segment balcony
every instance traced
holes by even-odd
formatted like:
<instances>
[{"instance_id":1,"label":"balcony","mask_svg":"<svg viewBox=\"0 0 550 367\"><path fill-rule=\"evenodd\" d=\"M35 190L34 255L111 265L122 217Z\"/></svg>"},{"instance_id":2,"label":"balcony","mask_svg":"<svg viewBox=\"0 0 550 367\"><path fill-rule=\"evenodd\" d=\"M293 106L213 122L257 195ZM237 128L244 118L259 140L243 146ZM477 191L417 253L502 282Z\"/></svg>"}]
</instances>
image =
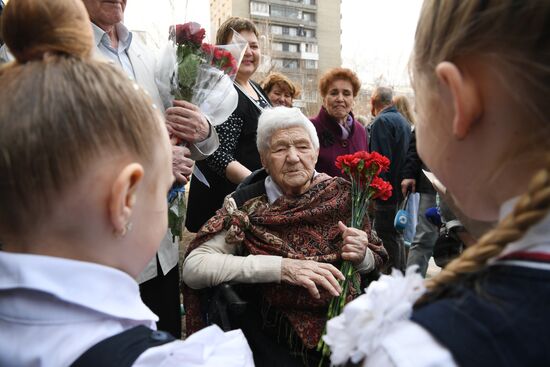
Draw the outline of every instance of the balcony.
<instances>
[{"instance_id":1,"label":"balcony","mask_svg":"<svg viewBox=\"0 0 550 367\"><path fill-rule=\"evenodd\" d=\"M258 17L264 19L268 17L269 17L269 12L265 12L258 10L252 10L251 8L250 13L251 17L253 18Z\"/></svg>"},{"instance_id":2,"label":"balcony","mask_svg":"<svg viewBox=\"0 0 550 367\"><path fill-rule=\"evenodd\" d=\"M301 54L300 52L280 51L272 50L271 52L271 56L277 58L291 59L295 59L299 60L301 58Z\"/></svg>"},{"instance_id":3,"label":"balcony","mask_svg":"<svg viewBox=\"0 0 550 367\"><path fill-rule=\"evenodd\" d=\"M270 35L274 41L284 41L289 42L287 41L300 42L317 43L317 38L315 37L295 36L293 36L285 34L275 34L271 33Z\"/></svg>"},{"instance_id":4,"label":"balcony","mask_svg":"<svg viewBox=\"0 0 550 367\"><path fill-rule=\"evenodd\" d=\"M304 60L313 60L318 61L319 59L319 54L316 52L301 52L300 54L300 58Z\"/></svg>"},{"instance_id":5,"label":"balcony","mask_svg":"<svg viewBox=\"0 0 550 367\"><path fill-rule=\"evenodd\" d=\"M272 24L291 26L300 26L312 28L315 28L317 24L315 21L307 21L302 19L296 18L277 16L270 15L269 17L256 15L251 14L251 18L254 20L264 21L267 19Z\"/></svg>"},{"instance_id":6,"label":"balcony","mask_svg":"<svg viewBox=\"0 0 550 367\"><path fill-rule=\"evenodd\" d=\"M285 6L302 10L314 11L318 9L316 4L306 4L302 2L298 2L285 0L269 0L268 2L271 4L276 4Z\"/></svg>"}]
</instances>

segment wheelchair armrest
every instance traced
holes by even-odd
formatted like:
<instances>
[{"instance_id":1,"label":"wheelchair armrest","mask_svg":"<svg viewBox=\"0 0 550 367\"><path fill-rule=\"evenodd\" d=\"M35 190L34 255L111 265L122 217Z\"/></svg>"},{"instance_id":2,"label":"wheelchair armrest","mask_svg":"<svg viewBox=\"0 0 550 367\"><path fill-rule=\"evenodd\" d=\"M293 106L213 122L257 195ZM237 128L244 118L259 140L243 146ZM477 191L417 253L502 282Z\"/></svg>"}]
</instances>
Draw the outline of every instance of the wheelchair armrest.
<instances>
[{"instance_id":1,"label":"wheelchair armrest","mask_svg":"<svg viewBox=\"0 0 550 367\"><path fill-rule=\"evenodd\" d=\"M223 283L219 285L220 292L225 301L230 312L236 315L242 315L246 309L247 302L243 301L235 291L231 285L227 283Z\"/></svg>"}]
</instances>

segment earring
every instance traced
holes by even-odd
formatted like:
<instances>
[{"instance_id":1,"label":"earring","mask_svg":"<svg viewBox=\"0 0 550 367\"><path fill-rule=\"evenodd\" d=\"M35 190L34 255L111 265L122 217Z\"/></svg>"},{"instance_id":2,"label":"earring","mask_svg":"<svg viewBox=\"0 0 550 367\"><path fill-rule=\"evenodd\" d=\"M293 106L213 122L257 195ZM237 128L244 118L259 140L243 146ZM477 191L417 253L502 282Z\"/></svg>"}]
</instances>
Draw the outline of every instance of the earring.
<instances>
[{"instance_id":1,"label":"earring","mask_svg":"<svg viewBox=\"0 0 550 367\"><path fill-rule=\"evenodd\" d=\"M133 227L133 223L130 221L126 223L125 228L125 233L123 234L127 234L126 233L131 231Z\"/></svg>"},{"instance_id":2,"label":"earring","mask_svg":"<svg viewBox=\"0 0 550 367\"><path fill-rule=\"evenodd\" d=\"M122 230L119 230L121 231L115 230L113 231L116 237L121 238L125 236L128 232L132 230L133 226L133 224L130 220L129 222L127 222Z\"/></svg>"}]
</instances>

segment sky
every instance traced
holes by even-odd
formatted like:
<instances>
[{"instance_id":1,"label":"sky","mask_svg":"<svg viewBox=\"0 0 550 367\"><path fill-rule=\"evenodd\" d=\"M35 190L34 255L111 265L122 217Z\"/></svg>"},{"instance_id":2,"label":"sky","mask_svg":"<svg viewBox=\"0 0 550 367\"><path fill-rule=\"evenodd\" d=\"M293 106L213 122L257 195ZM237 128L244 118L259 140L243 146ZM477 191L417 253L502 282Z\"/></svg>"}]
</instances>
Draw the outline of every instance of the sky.
<instances>
[{"instance_id":1,"label":"sky","mask_svg":"<svg viewBox=\"0 0 550 367\"><path fill-rule=\"evenodd\" d=\"M422 0L342 0L341 8L342 16L342 65L356 71L364 84L374 83L381 78L388 84L396 86L409 85L407 64L412 49L414 34ZM131 30L146 30L152 33L153 37L159 40L155 46L162 48L169 24L196 21L206 29L206 34L210 35L209 0L137 0L128 0L125 16L125 22ZM317 0L321 1L335 1L333 0Z\"/></svg>"},{"instance_id":2,"label":"sky","mask_svg":"<svg viewBox=\"0 0 550 367\"><path fill-rule=\"evenodd\" d=\"M372 83L382 76L389 85L403 85L409 82L407 65L412 50L416 25L423 0L343 0L341 5L342 17L342 65L357 72L363 83Z\"/></svg>"}]
</instances>

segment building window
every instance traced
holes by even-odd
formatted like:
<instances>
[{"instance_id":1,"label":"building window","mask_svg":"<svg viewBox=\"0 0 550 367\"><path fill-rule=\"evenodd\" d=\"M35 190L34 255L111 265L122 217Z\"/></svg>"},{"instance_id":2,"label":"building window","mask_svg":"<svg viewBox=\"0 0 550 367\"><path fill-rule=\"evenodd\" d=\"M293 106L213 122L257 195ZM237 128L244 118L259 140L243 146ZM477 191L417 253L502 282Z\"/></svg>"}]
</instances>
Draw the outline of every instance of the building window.
<instances>
[{"instance_id":1,"label":"building window","mask_svg":"<svg viewBox=\"0 0 550 367\"><path fill-rule=\"evenodd\" d=\"M272 59L272 63L274 67L278 68L282 68L283 66L283 60L279 59Z\"/></svg>"},{"instance_id":2,"label":"building window","mask_svg":"<svg viewBox=\"0 0 550 367\"><path fill-rule=\"evenodd\" d=\"M276 68L298 69L299 65L298 60L294 59L272 59L272 65Z\"/></svg>"},{"instance_id":3,"label":"building window","mask_svg":"<svg viewBox=\"0 0 550 367\"><path fill-rule=\"evenodd\" d=\"M305 60L305 68L308 69L318 69L318 61L316 60Z\"/></svg>"},{"instance_id":4,"label":"building window","mask_svg":"<svg viewBox=\"0 0 550 367\"><path fill-rule=\"evenodd\" d=\"M315 38L316 34L314 29L304 29L305 35L305 37L310 38Z\"/></svg>"},{"instance_id":5,"label":"building window","mask_svg":"<svg viewBox=\"0 0 550 367\"><path fill-rule=\"evenodd\" d=\"M298 69L298 60L292 59L284 59L283 58L282 63L283 68L294 69Z\"/></svg>"},{"instance_id":6,"label":"building window","mask_svg":"<svg viewBox=\"0 0 550 367\"><path fill-rule=\"evenodd\" d=\"M273 42L272 45L272 50L275 51L283 51L283 44L278 42Z\"/></svg>"},{"instance_id":7,"label":"building window","mask_svg":"<svg viewBox=\"0 0 550 367\"><path fill-rule=\"evenodd\" d=\"M256 2L251 0L250 5L250 11L251 15L269 16L269 5L265 3Z\"/></svg>"},{"instance_id":8,"label":"building window","mask_svg":"<svg viewBox=\"0 0 550 367\"><path fill-rule=\"evenodd\" d=\"M278 5L272 5L271 8L271 16L273 16L287 18L301 19L302 13L300 10L293 8L286 7Z\"/></svg>"},{"instance_id":9,"label":"building window","mask_svg":"<svg viewBox=\"0 0 550 367\"><path fill-rule=\"evenodd\" d=\"M283 28L282 26L272 25L271 27L271 31L273 34L280 35L284 34L283 32Z\"/></svg>"},{"instance_id":10,"label":"building window","mask_svg":"<svg viewBox=\"0 0 550 367\"><path fill-rule=\"evenodd\" d=\"M318 53L318 46L317 44L309 43L305 43L304 46L304 52L311 53Z\"/></svg>"},{"instance_id":11,"label":"building window","mask_svg":"<svg viewBox=\"0 0 550 367\"><path fill-rule=\"evenodd\" d=\"M303 20L308 21L314 22L315 20L315 13L303 12L302 17Z\"/></svg>"},{"instance_id":12,"label":"building window","mask_svg":"<svg viewBox=\"0 0 550 367\"><path fill-rule=\"evenodd\" d=\"M298 44L290 43L283 43L282 46L282 51L291 52L298 52L299 46Z\"/></svg>"}]
</instances>

